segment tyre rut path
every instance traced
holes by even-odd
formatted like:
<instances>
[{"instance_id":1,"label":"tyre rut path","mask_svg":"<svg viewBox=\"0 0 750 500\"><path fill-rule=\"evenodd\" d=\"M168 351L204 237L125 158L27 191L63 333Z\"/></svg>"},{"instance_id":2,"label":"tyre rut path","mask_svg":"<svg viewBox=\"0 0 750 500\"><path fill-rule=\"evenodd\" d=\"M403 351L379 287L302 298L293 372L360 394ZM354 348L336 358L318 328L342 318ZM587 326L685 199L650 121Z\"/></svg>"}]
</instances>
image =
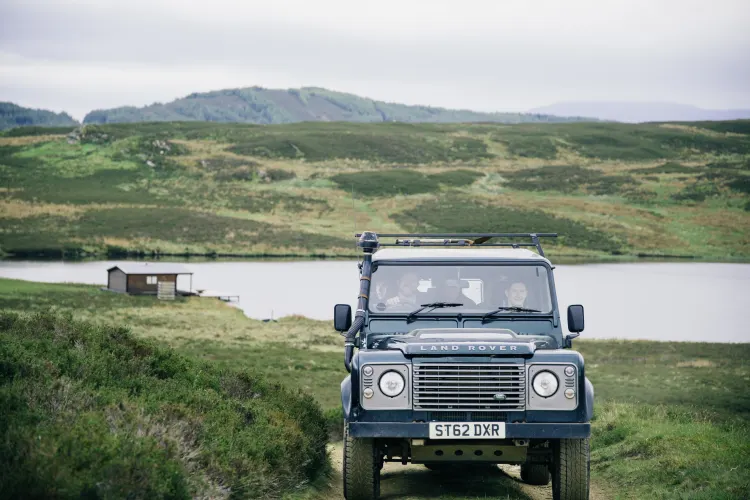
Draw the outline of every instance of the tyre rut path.
<instances>
[{"instance_id":1,"label":"tyre rut path","mask_svg":"<svg viewBox=\"0 0 750 500\"><path fill-rule=\"evenodd\" d=\"M386 463L381 473L381 500L393 499L412 500L439 498L445 500L468 500L472 499L497 500L546 500L552 498L551 486L531 486L520 482L520 467L507 465L484 468L468 475L463 468L452 474L451 470L437 472L429 470L423 466L410 464L405 466L398 463ZM321 493L320 498L343 499L342 480L343 445L341 441L327 445L334 473L328 490ZM612 497L592 483L590 495L590 500L606 500Z\"/></svg>"}]
</instances>

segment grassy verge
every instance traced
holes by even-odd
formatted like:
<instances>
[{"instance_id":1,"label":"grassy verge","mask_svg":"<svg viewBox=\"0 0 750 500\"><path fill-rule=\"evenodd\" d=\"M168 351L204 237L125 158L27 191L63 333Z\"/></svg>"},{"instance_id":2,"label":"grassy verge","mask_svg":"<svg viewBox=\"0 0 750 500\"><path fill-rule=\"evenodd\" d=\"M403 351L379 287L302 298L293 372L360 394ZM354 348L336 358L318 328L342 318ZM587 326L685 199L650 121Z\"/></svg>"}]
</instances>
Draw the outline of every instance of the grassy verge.
<instances>
[{"instance_id":1,"label":"grassy verge","mask_svg":"<svg viewBox=\"0 0 750 500\"><path fill-rule=\"evenodd\" d=\"M0 315L0 461L3 471L0 494L4 498L54 497L225 498L229 497L272 498L297 491L323 477L328 467L325 450L327 436L324 417L312 398L267 381L255 372L190 359L152 341L136 338L124 327L82 321L64 313L41 312L23 315L4 310Z\"/></svg>"},{"instance_id":2,"label":"grassy verge","mask_svg":"<svg viewBox=\"0 0 750 500\"><path fill-rule=\"evenodd\" d=\"M21 256L125 256L130 255L285 256L353 256L351 234L355 228L392 232L423 229L559 232L565 237L548 251L552 257L675 256L724 260L750 260L750 138L745 121L710 124L517 124L406 124L306 123L263 127L237 124L173 123L90 125L72 138L29 128L0 136L0 252Z\"/></svg>"},{"instance_id":3,"label":"grassy verge","mask_svg":"<svg viewBox=\"0 0 750 500\"><path fill-rule=\"evenodd\" d=\"M579 340L574 345L587 359L587 374L597 390L592 442L592 477L595 484L623 499L657 498L672 499L746 498L750 493L750 481L745 472L750 466L750 396L746 390L750 377L750 345ZM253 369L272 383L277 381L310 395L319 401L332 431L340 429L339 383L345 374L342 364L341 340L328 323L295 317L269 323L247 319L237 310L212 300L192 299L165 304L143 297L130 297L99 292L93 287L34 283L0 279L0 308L16 310L44 309L52 305L98 324L128 324L137 337L148 337L171 346L190 359L209 362L213 370Z\"/></svg>"}]
</instances>

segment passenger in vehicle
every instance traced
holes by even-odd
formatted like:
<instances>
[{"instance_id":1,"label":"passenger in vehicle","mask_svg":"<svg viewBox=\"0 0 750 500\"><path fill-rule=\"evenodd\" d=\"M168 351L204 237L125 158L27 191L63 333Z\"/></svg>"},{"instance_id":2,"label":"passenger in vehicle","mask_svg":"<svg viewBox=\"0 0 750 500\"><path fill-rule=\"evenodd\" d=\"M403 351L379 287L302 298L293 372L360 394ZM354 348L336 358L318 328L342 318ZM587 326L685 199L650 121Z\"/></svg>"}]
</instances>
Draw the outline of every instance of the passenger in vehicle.
<instances>
[{"instance_id":1,"label":"passenger in vehicle","mask_svg":"<svg viewBox=\"0 0 750 500\"><path fill-rule=\"evenodd\" d=\"M411 272L403 275L398 282L398 289L396 295L386 300L386 305L390 307L395 307L404 308L416 306L418 303L418 295L419 279L416 274Z\"/></svg>"},{"instance_id":2,"label":"passenger in vehicle","mask_svg":"<svg viewBox=\"0 0 750 500\"><path fill-rule=\"evenodd\" d=\"M522 282L513 282L505 291L505 300L502 306L509 307L527 307L526 303L528 292L526 285Z\"/></svg>"}]
</instances>

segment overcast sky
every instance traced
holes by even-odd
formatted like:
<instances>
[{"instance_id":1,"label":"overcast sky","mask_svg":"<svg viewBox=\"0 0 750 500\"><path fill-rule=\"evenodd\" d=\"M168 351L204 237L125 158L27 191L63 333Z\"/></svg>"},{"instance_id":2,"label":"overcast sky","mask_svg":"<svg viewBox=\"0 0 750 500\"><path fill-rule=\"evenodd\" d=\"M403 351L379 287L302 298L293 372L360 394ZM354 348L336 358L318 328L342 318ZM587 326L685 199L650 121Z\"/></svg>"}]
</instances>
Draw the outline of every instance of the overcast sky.
<instances>
[{"instance_id":1,"label":"overcast sky","mask_svg":"<svg viewBox=\"0 0 750 500\"><path fill-rule=\"evenodd\" d=\"M712 109L750 108L750 0L368 0L254 0L192 2L185 0L0 0L0 100L68 112L80 120L90 109L165 102L192 92L258 85L273 88L319 86L388 101L490 111L519 111L567 100L676 101Z\"/></svg>"}]
</instances>

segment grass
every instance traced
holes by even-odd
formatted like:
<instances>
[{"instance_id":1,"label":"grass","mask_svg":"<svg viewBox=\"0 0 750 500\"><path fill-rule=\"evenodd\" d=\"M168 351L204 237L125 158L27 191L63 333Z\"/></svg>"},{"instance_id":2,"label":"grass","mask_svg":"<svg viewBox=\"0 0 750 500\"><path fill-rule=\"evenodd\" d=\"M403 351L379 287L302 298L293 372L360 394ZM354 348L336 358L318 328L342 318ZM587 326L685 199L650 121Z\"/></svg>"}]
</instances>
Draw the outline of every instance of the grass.
<instances>
[{"instance_id":1,"label":"grass","mask_svg":"<svg viewBox=\"0 0 750 500\"><path fill-rule=\"evenodd\" d=\"M0 355L3 377L0 387L0 431L3 435L0 457L5 473L0 488L3 497L145 497L190 498L194 496L268 498L292 491L318 478L326 470L325 421L313 399L281 388L248 371L224 369L191 360L162 347L133 337L126 328L90 324L65 315L42 313L27 315L5 312L0 315Z\"/></svg>"},{"instance_id":2,"label":"grass","mask_svg":"<svg viewBox=\"0 0 750 500\"><path fill-rule=\"evenodd\" d=\"M564 244L550 247L551 257L635 258L640 255L680 255L722 260L750 258L750 247L736 235L737 229L750 228L749 194L750 136L741 133L742 123L726 122L726 132L719 125L575 123L557 124L530 123L518 124L301 123L273 126L195 122L88 125L65 138L59 130L13 129L13 134L0 136L0 197L6 210L0 218L0 252L21 256L160 255L311 256L353 256L352 229L397 232L443 226L475 231L539 230L542 226L564 235ZM437 221L428 208L437 210L447 221ZM709 241L692 236L703 233L716 236Z\"/></svg>"},{"instance_id":3,"label":"grass","mask_svg":"<svg viewBox=\"0 0 750 500\"><path fill-rule=\"evenodd\" d=\"M643 341L587 340L576 340L574 347L586 357L586 373L596 389L595 416L592 427L592 478L595 487L616 493L616 498L633 499L648 498L681 499L745 498L750 492L750 484L745 472L750 465L750 396L745 389L750 376L750 344L672 343ZM44 311L53 304L61 314L73 314L73 323L81 318L92 332L107 332L110 324L128 325L136 338L146 338L169 346L188 358L174 357L189 367L200 366L204 377L250 369L267 387L279 382L313 396L322 406L330 432L340 431L339 381L344 377L341 348L342 340L329 323L294 316L268 323L247 319L241 312L218 301L202 299L181 299L167 304L148 298L104 293L91 286L35 283L0 279L0 310ZM181 462L166 449L141 446L141 455L160 457L178 470ZM148 385L160 394L166 379L151 379L149 370L138 365ZM207 395L206 391L186 395L177 388L173 398L182 404ZM464 498L471 492L457 484L439 494L453 493L453 498ZM154 396L143 405L155 412L148 422L161 422ZM187 481L186 488L210 488L212 484ZM44 367L48 355L26 358ZM154 471L153 484L172 484ZM105 430L94 426L93 436L106 435ZM93 364L86 369L99 374L99 365ZM130 397L138 404L146 393ZM222 447L205 449L205 453L215 453ZM24 335L14 330L13 342ZM495 495L480 488L476 494ZM77 419L69 429L79 430ZM261 404L264 398L255 398L252 403ZM123 452L134 452L123 443ZM71 432L71 439L84 439ZM113 389L106 387L104 397ZM517 492L507 491L514 498Z\"/></svg>"},{"instance_id":4,"label":"grass","mask_svg":"<svg viewBox=\"0 0 750 500\"><path fill-rule=\"evenodd\" d=\"M689 410L662 405L656 406L627 403L604 404L598 412L593 430L591 467L594 478L600 478L620 491L619 498L745 499L750 492L750 480L746 474L738 472L750 469L750 428L745 424L724 424L714 422L702 415L701 410Z\"/></svg>"},{"instance_id":5,"label":"grass","mask_svg":"<svg viewBox=\"0 0 750 500\"><path fill-rule=\"evenodd\" d=\"M440 161L475 160L492 157L482 140L467 137L444 138L430 132L435 127L413 126L402 124L388 124L384 126L339 124L328 124L316 127L307 125L291 125L247 138L243 142L228 149L234 154L268 158L279 158L302 159L309 161L320 161L340 158L366 160L390 163L421 164ZM293 135L288 134L293 129Z\"/></svg>"}]
</instances>

